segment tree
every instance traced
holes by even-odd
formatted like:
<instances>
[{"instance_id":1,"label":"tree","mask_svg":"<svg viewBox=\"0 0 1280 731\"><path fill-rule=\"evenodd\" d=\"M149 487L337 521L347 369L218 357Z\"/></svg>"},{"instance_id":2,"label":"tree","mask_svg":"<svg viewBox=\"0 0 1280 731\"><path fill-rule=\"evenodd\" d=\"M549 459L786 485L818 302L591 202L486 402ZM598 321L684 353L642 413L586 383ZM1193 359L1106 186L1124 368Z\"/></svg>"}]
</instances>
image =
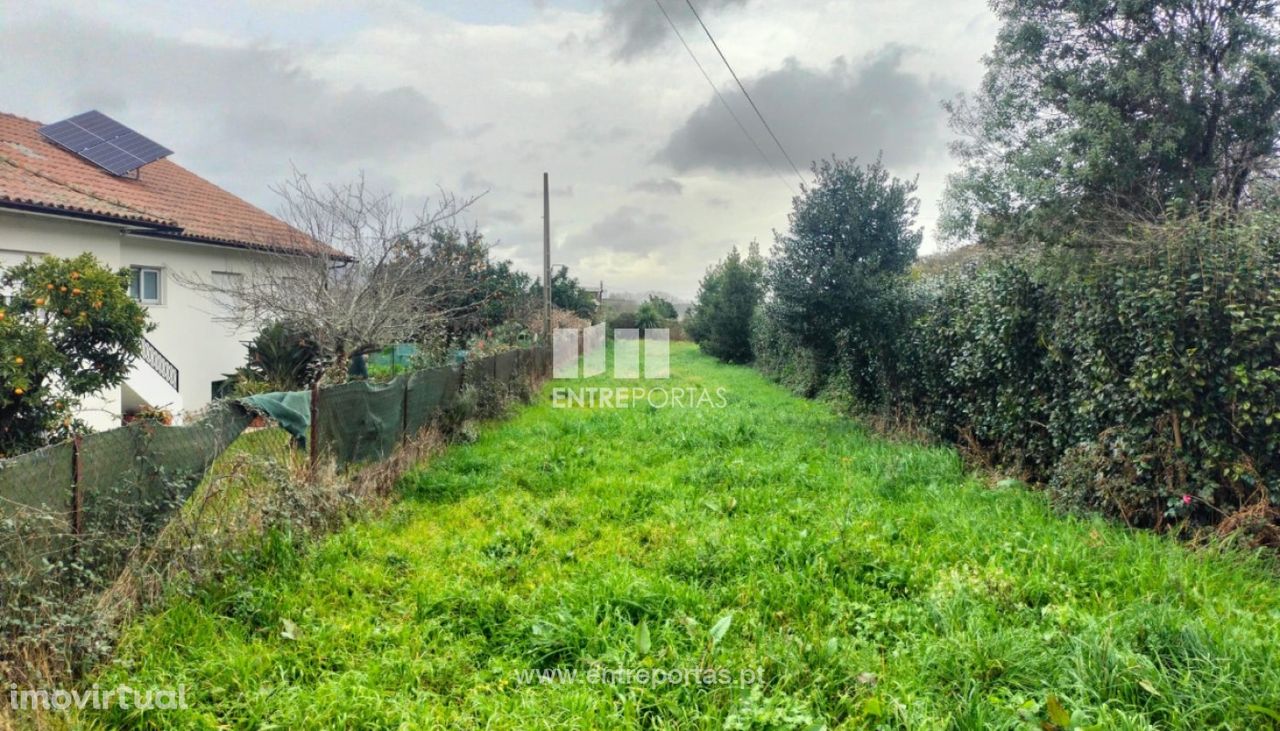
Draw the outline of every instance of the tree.
<instances>
[{"instance_id":1,"label":"tree","mask_svg":"<svg viewBox=\"0 0 1280 731\"><path fill-rule=\"evenodd\" d=\"M598 303L592 292L581 287L577 279L569 276L567 266L560 266L553 273L551 279L551 297L553 306L569 311L582 318L592 319L596 312ZM543 293L542 284L540 280L531 286L530 291L538 302L542 301Z\"/></svg>"},{"instance_id":2,"label":"tree","mask_svg":"<svg viewBox=\"0 0 1280 731\"><path fill-rule=\"evenodd\" d=\"M752 316L763 300L765 266L757 245L752 242L745 260L735 246L725 259L712 266L701 281L695 302L686 319L687 331L700 347L709 354L729 362L745 363L753 360L750 337Z\"/></svg>"},{"instance_id":3,"label":"tree","mask_svg":"<svg viewBox=\"0 0 1280 731\"><path fill-rule=\"evenodd\" d=\"M991 4L1003 23L994 50L985 58L987 72L977 97L948 104L953 126L963 138L952 146L964 168L950 178L939 224L944 235L953 240L1038 236L1050 238L1104 212L1152 216L1173 208L1204 210L1215 202L1234 210L1245 199L1251 179L1275 152L1280 120L1280 59L1274 0L996 0Z\"/></svg>"},{"instance_id":4,"label":"tree","mask_svg":"<svg viewBox=\"0 0 1280 731\"><path fill-rule=\"evenodd\" d=\"M768 278L774 300L770 310L780 327L813 351L821 363L835 354L836 334L843 332L858 337L878 338L881 292L914 261L923 233L916 225L918 205L915 182L892 178L879 161L864 168L851 159L820 162L813 167L816 184L804 187L793 203L789 231L776 237Z\"/></svg>"},{"instance_id":5,"label":"tree","mask_svg":"<svg viewBox=\"0 0 1280 731\"><path fill-rule=\"evenodd\" d=\"M646 303L651 305L661 319L672 320L676 319L680 316L674 305L668 300L658 295L650 295L646 301Z\"/></svg>"},{"instance_id":6,"label":"tree","mask_svg":"<svg viewBox=\"0 0 1280 731\"><path fill-rule=\"evenodd\" d=\"M328 372L336 379L344 379L350 359L393 343L414 341L427 323L449 317L472 284L448 267L422 266L430 248L430 234L441 226L447 226L471 203L443 193L434 206L426 204L415 214L406 214L403 204L389 195L371 192L362 177L351 183L316 188L305 175L298 174L276 191L283 201L283 217L295 232L293 240L269 242L260 265L247 275L209 282L198 276L182 277L183 283L230 301L229 318L238 326L256 330L272 322L286 321L309 334L329 365Z\"/></svg>"},{"instance_id":7,"label":"tree","mask_svg":"<svg viewBox=\"0 0 1280 731\"><path fill-rule=\"evenodd\" d=\"M83 397L123 383L134 359L140 354L145 333L151 329L144 310L128 296L128 270L110 271L88 253L69 259L51 257L19 264L0 274L0 290L11 294L0 298L0 457L40 447L70 433L75 427L72 412Z\"/></svg>"},{"instance_id":8,"label":"tree","mask_svg":"<svg viewBox=\"0 0 1280 731\"><path fill-rule=\"evenodd\" d=\"M636 313L636 326L642 329L660 328L664 319L657 306L650 301L646 301L639 306Z\"/></svg>"},{"instance_id":9,"label":"tree","mask_svg":"<svg viewBox=\"0 0 1280 731\"><path fill-rule=\"evenodd\" d=\"M509 260L493 261L488 243L478 230L463 231L455 226L437 226L432 230L415 258L414 266L423 270L423 289L441 289L428 294L436 303L437 309L447 313L429 326L444 328L446 340L453 343L465 343L468 338L510 321L524 321L537 304L530 292L532 279L528 274L515 270Z\"/></svg>"}]
</instances>

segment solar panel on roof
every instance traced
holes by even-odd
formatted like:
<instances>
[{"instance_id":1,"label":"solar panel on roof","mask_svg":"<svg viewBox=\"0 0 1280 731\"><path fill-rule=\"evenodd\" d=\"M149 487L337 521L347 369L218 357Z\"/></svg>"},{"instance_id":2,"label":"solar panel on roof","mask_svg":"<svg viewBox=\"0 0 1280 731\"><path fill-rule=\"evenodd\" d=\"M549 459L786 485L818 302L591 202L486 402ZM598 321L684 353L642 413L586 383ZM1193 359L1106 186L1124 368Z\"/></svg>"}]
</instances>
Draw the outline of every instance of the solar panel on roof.
<instances>
[{"instance_id":1,"label":"solar panel on roof","mask_svg":"<svg viewBox=\"0 0 1280 731\"><path fill-rule=\"evenodd\" d=\"M154 161L170 155L172 151L95 110L40 128L39 133L52 142L82 157L113 175L121 176Z\"/></svg>"}]
</instances>

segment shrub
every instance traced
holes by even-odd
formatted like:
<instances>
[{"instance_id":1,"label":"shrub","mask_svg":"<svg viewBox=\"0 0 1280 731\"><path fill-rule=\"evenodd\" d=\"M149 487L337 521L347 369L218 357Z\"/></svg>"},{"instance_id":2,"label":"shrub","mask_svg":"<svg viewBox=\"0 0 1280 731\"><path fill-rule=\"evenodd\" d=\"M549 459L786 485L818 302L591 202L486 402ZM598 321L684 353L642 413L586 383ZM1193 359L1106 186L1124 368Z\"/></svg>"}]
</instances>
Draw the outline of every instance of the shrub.
<instances>
[{"instance_id":1,"label":"shrub","mask_svg":"<svg viewBox=\"0 0 1280 731\"><path fill-rule=\"evenodd\" d=\"M690 336L707 353L725 361L743 363L752 361L751 336L751 321L764 296L764 263L756 245L752 244L745 259L734 247L725 259L710 268L700 284L696 300L687 317L687 329Z\"/></svg>"},{"instance_id":2,"label":"shrub","mask_svg":"<svg viewBox=\"0 0 1280 731\"><path fill-rule=\"evenodd\" d=\"M1051 495L1064 507L1100 511L1137 525L1161 527L1172 521L1215 522L1243 508L1277 503L1276 479L1280 474L1280 243L1273 215L1262 213L1236 220L1204 219L1133 228L1125 239L1091 251L1050 250L992 257L895 286L885 318L902 324L888 348L837 330L828 347L839 366L829 380L815 379L815 357L767 317L759 318L753 333L758 362L764 371L811 394L825 386L847 394L864 409L906 403L931 434L959 443L988 460L1048 484Z\"/></svg>"},{"instance_id":3,"label":"shrub","mask_svg":"<svg viewBox=\"0 0 1280 731\"><path fill-rule=\"evenodd\" d=\"M636 312L620 312L609 316L606 320L606 334L609 339L613 338L615 329L635 329L640 327L638 315Z\"/></svg>"},{"instance_id":4,"label":"shrub","mask_svg":"<svg viewBox=\"0 0 1280 731\"><path fill-rule=\"evenodd\" d=\"M847 394L866 405L878 405L897 379L895 350L906 325L901 275L914 260L923 234L914 221L918 210L915 182L893 179L879 161L862 167L853 160L832 160L813 165L815 183L796 198L786 234L777 234L766 280L773 297L765 315L775 336L785 334L783 351L804 359L806 372L791 374L804 382L794 386L810 395L822 391Z\"/></svg>"},{"instance_id":5,"label":"shrub","mask_svg":"<svg viewBox=\"0 0 1280 731\"><path fill-rule=\"evenodd\" d=\"M767 305L757 310L752 319L750 335L755 367L765 374L786 386L796 393L808 397L814 397L822 386L822 376L817 359L791 336L777 326L777 318L770 314Z\"/></svg>"},{"instance_id":6,"label":"shrub","mask_svg":"<svg viewBox=\"0 0 1280 731\"><path fill-rule=\"evenodd\" d=\"M1249 504L1275 500L1275 480L1280 474L1280 251L1266 215L1228 225L1199 221L1136 230L1133 240L1100 253L1054 252L995 260L914 285L918 308L908 344L909 370L919 376L899 396L912 402L935 434L979 448L994 460L1046 481L1061 504L1109 513L1134 524L1157 526L1184 516L1208 523Z\"/></svg>"}]
</instances>

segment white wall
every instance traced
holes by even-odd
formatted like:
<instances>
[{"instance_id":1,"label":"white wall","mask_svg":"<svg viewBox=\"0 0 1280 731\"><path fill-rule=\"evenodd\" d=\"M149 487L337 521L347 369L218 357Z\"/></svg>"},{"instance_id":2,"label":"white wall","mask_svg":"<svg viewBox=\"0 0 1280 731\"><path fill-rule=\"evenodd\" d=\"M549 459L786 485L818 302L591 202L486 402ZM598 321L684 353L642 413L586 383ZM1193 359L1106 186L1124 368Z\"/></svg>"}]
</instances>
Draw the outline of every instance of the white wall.
<instances>
[{"instance_id":1,"label":"white wall","mask_svg":"<svg viewBox=\"0 0 1280 731\"><path fill-rule=\"evenodd\" d=\"M215 271L250 275L256 260L265 261L258 255L239 249L125 235L122 239L120 253L122 266L154 267L161 269L160 304L144 305L157 328L147 336L158 350L178 367L180 374L180 389L185 410L199 409L210 401L212 384L245 363L246 352L243 342L251 337L252 332L237 332L232 324L225 321L225 309L208 294L185 284L182 280L212 282Z\"/></svg>"},{"instance_id":2,"label":"white wall","mask_svg":"<svg viewBox=\"0 0 1280 731\"><path fill-rule=\"evenodd\" d=\"M120 239L119 227L78 222L0 211L0 266L8 266L22 261L28 256L35 258L47 255L63 257L75 256L85 251L90 251L111 268L119 267ZM105 429L120 425L120 389L112 389L97 396L84 399L80 415L94 429Z\"/></svg>"},{"instance_id":3,"label":"white wall","mask_svg":"<svg viewBox=\"0 0 1280 731\"><path fill-rule=\"evenodd\" d=\"M9 265L29 255L75 256L88 250L110 268L145 266L161 269L161 304L144 305L157 328L146 337L179 369L183 408L191 411L209 403L212 383L244 363L246 332L238 332L217 317L222 308L206 294L183 285L181 278L211 280L215 272L250 273L255 265L268 261L267 257L240 249L142 237L117 225L95 224L0 210L0 266ZM114 389L98 398L86 400L82 418L98 429L120 425L121 389ZM151 368L144 362L138 361L134 368Z\"/></svg>"}]
</instances>

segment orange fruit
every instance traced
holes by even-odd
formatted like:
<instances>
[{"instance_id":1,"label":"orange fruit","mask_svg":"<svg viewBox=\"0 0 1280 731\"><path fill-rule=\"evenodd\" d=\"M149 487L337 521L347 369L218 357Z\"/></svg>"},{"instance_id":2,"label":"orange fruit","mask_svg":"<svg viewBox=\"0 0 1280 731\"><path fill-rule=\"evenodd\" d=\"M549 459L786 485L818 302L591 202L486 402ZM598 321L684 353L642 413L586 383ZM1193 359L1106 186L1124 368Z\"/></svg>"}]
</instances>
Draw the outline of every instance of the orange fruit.
<instances>
[{"instance_id":1,"label":"orange fruit","mask_svg":"<svg viewBox=\"0 0 1280 731\"><path fill-rule=\"evenodd\" d=\"M24 394L24 389L20 388L22 387L16 387L18 388L14 388L13 393L18 396L20 396Z\"/></svg>"},{"instance_id":2,"label":"orange fruit","mask_svg":"<svg viewBox=\"0 0 1280 731\"><path fill-rule=\"evenodd\" d=\"M15 363L20 365L24 363L24 359L23 357L19 355L20 356L15 356L14 361Z\"/></svg>"}]
</instances>

